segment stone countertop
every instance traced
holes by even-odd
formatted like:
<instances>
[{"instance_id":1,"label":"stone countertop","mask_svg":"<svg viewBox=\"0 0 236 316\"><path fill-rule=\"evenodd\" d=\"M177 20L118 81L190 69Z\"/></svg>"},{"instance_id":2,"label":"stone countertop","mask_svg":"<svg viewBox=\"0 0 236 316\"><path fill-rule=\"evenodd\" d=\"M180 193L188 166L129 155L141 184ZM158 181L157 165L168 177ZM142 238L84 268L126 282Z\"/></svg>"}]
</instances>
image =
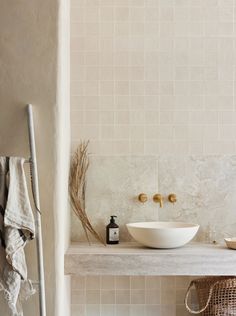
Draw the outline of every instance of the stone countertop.
<instances>
[{"instance_id":1,"label":"stone countertop","mask_svg":"<svg viewBox=\"0 0 236 316\"><path fill-rule=\"evenodd\" d=\"M105 246L98 244L93 244L90 246L86 243L72 243L65 255L65 274L76 275L169 275L236 275L236 250L230 250L223 244L216 244L190 243L183 247L175 249L150 249L133 242L127 242L116 245L109 245Z\"/></svg>"}]
</instances>

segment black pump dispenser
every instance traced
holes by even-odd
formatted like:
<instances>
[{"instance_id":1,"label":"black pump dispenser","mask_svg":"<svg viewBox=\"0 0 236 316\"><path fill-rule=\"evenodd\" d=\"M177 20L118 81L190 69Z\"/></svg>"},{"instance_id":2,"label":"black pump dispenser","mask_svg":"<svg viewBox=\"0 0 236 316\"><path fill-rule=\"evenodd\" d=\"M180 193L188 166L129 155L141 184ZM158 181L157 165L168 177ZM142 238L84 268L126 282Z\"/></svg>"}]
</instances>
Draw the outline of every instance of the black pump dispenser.
<instances>
[{"instance_id":1,"label":"black pump dispenser","mask_svg":"<svg viewBox=\"0 0 236 316\"><path fill-rule=\"evenodd\" d=\"M110 223L115 223L115 219L113 219L118 217L114 215L112 215L110 221Z\"/></svg>"},{"instance_id":2,"label":"black pump dispenser","mask_svg":"<svg viewBox=\"0 0 236 316\"><path fill-rule=\"evenodd\" d=\"M110 223L107 225L106 230L106 240L107 244L118 244L119 242L119 226L116 224L115 219L118 216L112 215L110 219Z\"/></svg>"}]
</instances>

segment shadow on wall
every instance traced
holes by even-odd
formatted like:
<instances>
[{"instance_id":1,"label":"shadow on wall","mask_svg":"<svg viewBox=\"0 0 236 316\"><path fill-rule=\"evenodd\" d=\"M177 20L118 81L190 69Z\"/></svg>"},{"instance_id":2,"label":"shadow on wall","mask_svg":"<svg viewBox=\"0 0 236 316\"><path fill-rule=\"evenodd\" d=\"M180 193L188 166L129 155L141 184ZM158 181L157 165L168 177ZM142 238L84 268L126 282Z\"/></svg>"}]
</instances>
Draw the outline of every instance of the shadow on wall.
<instances>
[{"instance_id":1,"label":"shadow on wall","mask_svg":"<svg viewBox=\"0 0 236 316\"><path fill-rule=\"evenodd\" d=\"M28 136L27 123L26 104L12 103L3 108L1 111L0 138L0 145L1 155L9 155L9 156L13 155L22 156L27 158L29 154Z\"/></svg>"}]
</instances>

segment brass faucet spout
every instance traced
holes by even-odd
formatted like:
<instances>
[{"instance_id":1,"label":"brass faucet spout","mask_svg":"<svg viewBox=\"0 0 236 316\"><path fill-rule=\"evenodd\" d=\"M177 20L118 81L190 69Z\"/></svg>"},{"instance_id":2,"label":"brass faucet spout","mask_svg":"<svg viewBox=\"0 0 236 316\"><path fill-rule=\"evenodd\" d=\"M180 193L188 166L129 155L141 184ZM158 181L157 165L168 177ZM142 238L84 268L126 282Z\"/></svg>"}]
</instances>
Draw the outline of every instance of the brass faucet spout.
<instances>
[{"instance_id":1,"label":"brass faucet spout","mask_svg":"<svg viewBox=\"0 0 236 316\"><path fill-rule=\"evenodd\" d=\"M163 198L161 194L156 194L153 196L153 200L155 203L159 203L161 209L163 206Z\"/></svg>"}]
</instances>

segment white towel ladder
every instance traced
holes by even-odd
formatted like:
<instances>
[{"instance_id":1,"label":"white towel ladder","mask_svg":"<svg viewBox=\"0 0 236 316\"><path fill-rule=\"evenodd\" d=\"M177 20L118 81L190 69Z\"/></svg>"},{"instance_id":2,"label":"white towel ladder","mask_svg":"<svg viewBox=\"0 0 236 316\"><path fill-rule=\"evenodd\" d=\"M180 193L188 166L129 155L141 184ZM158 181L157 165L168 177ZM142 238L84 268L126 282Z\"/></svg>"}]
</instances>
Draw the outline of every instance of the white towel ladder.
<instances>
[{"instance_id":1,"label":"white towel ladder","mask_svg":"<svg viewBox=\"0 0 236 316\"><path fill-rule=\"evenodd\" d=\"M30 152L30 159L29 159L31 171L31 180L32 190L36 211L35 217L36 233L37 258L38 270L38 281L39 293L39 300L40 316L46 316L46 307L45 284L44 272L43 249L42 235L41 222L40 202L39 195L38 174L37 167L36 150L35 141L34 126L32 105L28 103L27 107L28 125L28 129Z\"/></svg>"}]
</instances>

